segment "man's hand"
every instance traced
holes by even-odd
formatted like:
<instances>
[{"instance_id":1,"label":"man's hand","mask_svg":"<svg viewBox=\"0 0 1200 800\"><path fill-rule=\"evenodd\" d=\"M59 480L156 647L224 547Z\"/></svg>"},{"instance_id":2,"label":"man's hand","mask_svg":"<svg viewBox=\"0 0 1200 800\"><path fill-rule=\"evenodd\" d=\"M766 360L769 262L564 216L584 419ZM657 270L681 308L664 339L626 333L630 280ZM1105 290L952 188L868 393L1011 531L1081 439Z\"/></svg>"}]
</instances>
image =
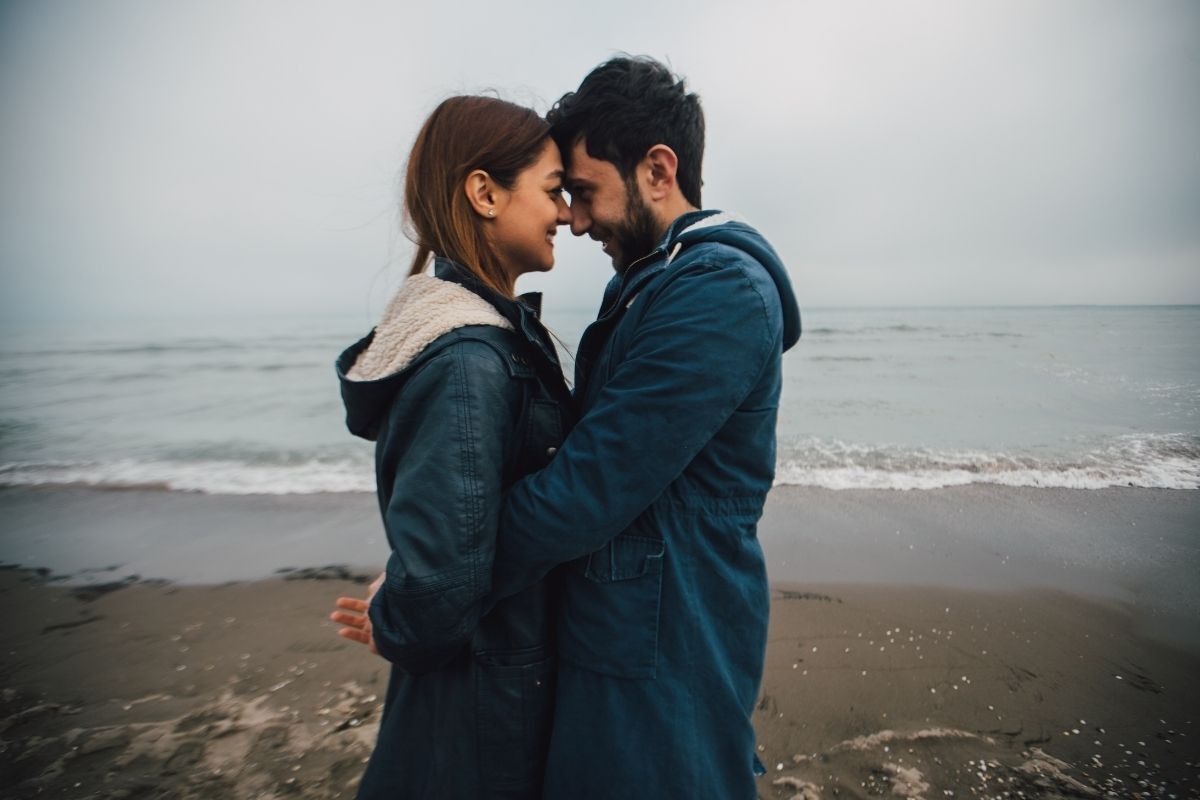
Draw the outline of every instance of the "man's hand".
<instances>
[{"instance_id":1,"label":"man's hand","mask_svg":"<svg viewBox=\"0 0 1200 800\"><path fill-rule=\"evenodd\" d=\"M378 651L373 639L368 611L372 599L384 581L386 574L382 573L370 584L366 600L343 596L336 599L335 604L341 610L330 613L330 619L344 626L337 631L339 636L368 645L371 652L378 655Z\"/></svg>"}]
</instances>

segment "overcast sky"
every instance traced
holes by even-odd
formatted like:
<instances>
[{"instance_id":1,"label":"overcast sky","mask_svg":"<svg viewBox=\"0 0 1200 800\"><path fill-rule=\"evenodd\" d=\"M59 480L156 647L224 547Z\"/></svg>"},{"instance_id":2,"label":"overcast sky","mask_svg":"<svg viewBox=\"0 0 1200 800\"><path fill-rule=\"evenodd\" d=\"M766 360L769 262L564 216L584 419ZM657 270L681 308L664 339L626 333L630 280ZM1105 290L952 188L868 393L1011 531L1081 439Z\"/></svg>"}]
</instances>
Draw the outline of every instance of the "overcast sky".
<instances>
[{"instance_id":1,"label":"overcast sky","mask_svg":"<svg viewBox=\"0 0 1200 800\"><path fill-rule=\"evenodd\" d=\"M235 313L377 313L402 274L411 250L397 231L396 177L422 119L445 95L489 89L543 111L598 63L621 50L666 59L704 99L709 134L704 173L706 205L738 212L769 236L788 264L803 306L1107 303L1200 303L1200 3L1113 0L960 2L609 2L605 3L181 2L99 0L47 2L0 3L0 312L10 319ZM518 286L546 290L548 302L591 308L612 270L594 242L562 236L555 272Z\"/></svg>"}]
</instances>

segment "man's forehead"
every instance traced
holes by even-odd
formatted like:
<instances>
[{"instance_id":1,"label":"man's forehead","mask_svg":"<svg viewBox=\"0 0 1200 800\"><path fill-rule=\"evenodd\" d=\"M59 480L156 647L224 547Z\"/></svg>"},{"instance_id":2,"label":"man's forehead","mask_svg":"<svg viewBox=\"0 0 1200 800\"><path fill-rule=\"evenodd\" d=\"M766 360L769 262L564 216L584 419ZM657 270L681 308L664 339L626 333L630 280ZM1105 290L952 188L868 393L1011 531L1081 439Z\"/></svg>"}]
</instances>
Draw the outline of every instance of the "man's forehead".
<instances>
[{"instance_id":1,"label":"man's forehead","mask_svg":"<svg viewBox=\"0 0 1200 800\"><path fill-rule=\"evenodd\" d=\"M615 165L610 162L590 156L587 151L585 141L581 138L572 146L569 162L566 172L566 178L568 182L593 184L612 179L620 180L620 175Z\"/></svg>"}]
</instances>

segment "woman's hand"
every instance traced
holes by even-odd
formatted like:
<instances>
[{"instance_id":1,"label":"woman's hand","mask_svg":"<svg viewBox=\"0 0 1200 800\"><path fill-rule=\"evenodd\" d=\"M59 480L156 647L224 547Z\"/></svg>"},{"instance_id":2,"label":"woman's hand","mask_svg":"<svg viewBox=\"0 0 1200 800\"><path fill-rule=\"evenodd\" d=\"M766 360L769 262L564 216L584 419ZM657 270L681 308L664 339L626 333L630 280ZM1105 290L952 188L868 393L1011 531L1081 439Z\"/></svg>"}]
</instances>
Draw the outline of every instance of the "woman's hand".
<instances>
[{"instance_id":1,"label":"woman's hand","mask_svg":"<svg viewBox=\"0 0 1200 800\"><path fill-rule=\"evenodd\" d=\"M383 582L386 574L382 573L370 584L366 600L343 596L336 599L335 604L341 610L330 613L330 619L344 626L338 630L338 635L367 645L372 653L379 655L371 631L371 625L368 613L371 601Z\"/></svg>"}]
</instances>

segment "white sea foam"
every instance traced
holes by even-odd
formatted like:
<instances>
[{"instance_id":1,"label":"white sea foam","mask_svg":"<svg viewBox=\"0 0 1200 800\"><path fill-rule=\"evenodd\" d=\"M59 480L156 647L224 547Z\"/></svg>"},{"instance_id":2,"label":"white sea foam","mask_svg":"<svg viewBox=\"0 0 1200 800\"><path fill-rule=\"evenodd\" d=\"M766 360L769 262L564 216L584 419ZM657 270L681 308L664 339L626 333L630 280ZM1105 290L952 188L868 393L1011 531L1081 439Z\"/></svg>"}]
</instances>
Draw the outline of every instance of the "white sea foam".
<instances>
[{"instance_id":1,"label":"white sea foam","mask_svg":"<svg viewBox=\"0 0 1200 800\"><path fill-rule=\"evenodd\" d=\"M83 486L99 488L139 488L187 491L221 495L272 494L309 494L327 492L373 492L375 488L374 470L369 461L339 460L312 460L295 464L246 463L234 460L179 461L123 459L104 463L67 462L35 464L11 464L0 466L0 486Z\"/></svg>"},{"instance_id":2,"label":"white sea foam","mask_svg":"<svg viewBox=\"0 0 1200 800\"><path fill-rule=\"evenodd\" d=\"M781 449L775 484L823 487L833 489L866 489L924 490L971 484L993 484L1022 487L1091 489L1132 486L1142 488L1200 489L1200 443L1194 435L1172 435L1119 436L1107 445L1070 456L1053 457L967 451L942 451L932 449L861 445L813 439L801 440Z\"/></svg>"},{"instance_id":3,"label":"white sea foam","mask_svg":"<svg viewBox=\"0 0 1200 800\"><path fill-rule=\"evenodd\" d=\"M1020 487L1091 489L1125 486L1174 489L1200 489L1200 441L1195 436L1181 435L1121 436L1105 446L1071 457L1038 457L970 451L941 451L932 449L861 445L809 438L781 446L776 483L834 489L926 490L971 484L995 484ZM125 459L100 462L16 463L0 466L0 486L84 486L100 488L143 488L221 494L307 494L325 492L374 492L375 485L370 453L364 451L362 457L295 459L283 461L200 458L193 460L145 460Z\"/></svg>"}]
</instances>

